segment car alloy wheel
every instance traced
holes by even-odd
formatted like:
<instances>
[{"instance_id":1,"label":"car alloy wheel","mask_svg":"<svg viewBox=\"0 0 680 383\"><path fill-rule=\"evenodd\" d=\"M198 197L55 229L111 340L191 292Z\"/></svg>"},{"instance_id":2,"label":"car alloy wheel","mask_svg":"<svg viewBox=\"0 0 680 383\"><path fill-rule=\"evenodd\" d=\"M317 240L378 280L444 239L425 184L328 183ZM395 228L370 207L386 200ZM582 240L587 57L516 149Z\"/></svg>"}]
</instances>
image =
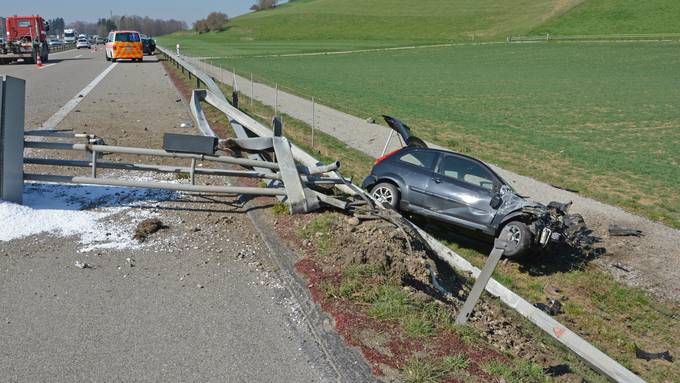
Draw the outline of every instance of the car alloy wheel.
<instances>
[{"instance_id":1,"label":"car alloy wheel","mask_svg":"<svg viewBox=\"0 0 680 383\"><path fill-rule=\"evenodd\" d=\"M509 225L507 232L506 240L513 243L516 248L520 245L522 238L522 233L520 229L516 226L514 225Z\"/></svg>"},{"instance_id":2,"label":"car alloy wheel","mask_svg":"<svg viewBox=\"0 0 680 383\"><path fill-rule=\"evenodd\" d=\"M394 200L394 195L391 189L383 186L384 187L379 187L374 190L373 193L373 198L377 201L381 203L387 203L392 204Z\"/></svg>"}]
</instances>

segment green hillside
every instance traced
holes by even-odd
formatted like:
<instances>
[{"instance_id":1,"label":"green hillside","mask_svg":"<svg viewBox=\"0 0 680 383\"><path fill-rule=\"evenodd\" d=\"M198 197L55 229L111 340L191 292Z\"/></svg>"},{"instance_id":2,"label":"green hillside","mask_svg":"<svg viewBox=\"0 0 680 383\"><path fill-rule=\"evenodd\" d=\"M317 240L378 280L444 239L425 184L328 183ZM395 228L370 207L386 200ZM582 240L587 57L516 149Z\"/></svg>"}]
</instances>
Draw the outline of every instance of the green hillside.
<instances>
[{"instance_id":1,"label":"green hillside","mask_svg":"<svg viewBox=\"0 0 680 383\"><path fill-rule=\"evenodd\" d=\"M160 38L161 44L171 46L179 42L193 53L201 55L241 55L267 53L293 53L324 50L336 50L456 41L485 40L498 40L512 34L525 34L578 4L582 0L517 0L513 1L483 0L298 0L271 10L251 13L232 19L227 30L199 35L192 32L183 32Z\"/></svg>"},{"instance_id":2,"label":"green hillside","mask_svg":"<svg viewBox=\"0 0 680 383\"><path fill-rule=\"evenodd\" d=\"M578 0L565 1L553 0L519 0L513 1L479 0L299 0L270 11L253 13L235 19L232 28L227 34L259 40L316 40L320 39L341 40L452 40L473 36L494 37L529 31L557 12L579 2Z\"/></svg>"},{"instance_id":3,"label":"green hillside","mask_svg":"<svg viewBox=\"0 0 680 383\"><path fill-rule=\"evenodd\" d=\"M544 25L536 29L534 32L566 35L601 34L669 33L680 33L680 0L587 0L573 8L561 17L549 21Z\"/></svg>"}]
</instances>

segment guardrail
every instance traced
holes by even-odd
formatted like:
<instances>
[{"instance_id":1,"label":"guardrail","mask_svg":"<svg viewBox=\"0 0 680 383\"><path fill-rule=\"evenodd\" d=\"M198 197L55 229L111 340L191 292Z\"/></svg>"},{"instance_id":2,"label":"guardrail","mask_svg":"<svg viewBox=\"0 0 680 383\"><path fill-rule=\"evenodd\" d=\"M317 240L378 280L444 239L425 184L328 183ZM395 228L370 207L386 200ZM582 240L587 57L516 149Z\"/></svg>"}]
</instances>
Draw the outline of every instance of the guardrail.
<instances>
[{"instance_id":1,"label":"guardrail","mask_svg":"<svg viewBox=\"0 0 680 383\"><path fill-rule=\"evenodd\" d=\"M75 49L75 43L71 44L66 44L55 46L53 46L49 47L50 54L51 53L55 53L64 51L69 50Z\"/></svg>"},{"instance_id":2,"label":"guardrail","mask_svg":"<svg viewBox=\"0 0 680 383\"><path fill-rule=\"evenodd\" d=\"M504 304L513 309L577 355L594 369L613 381L631 383L644 383L644 380L607 355L566 327L491 277L485 286L485 290L491 295L499 298ZM196 77L198 88L201 81L209 88L204 100L216 107L228 116L234 130L245 128L261 137L271 136L275 133L229 103L213 79L175 53L159 46L161 53L174 62L183 72L188 71L189 75ZM452 268L467 274L476 279L482 272L463 257L456 253L423 230L411 223L440 259L449 264ZM312 162L316 164L320 162L296 146L292 145L295 160L307 164ZM340 185L365 197L363 192L355 185Z\"/></svg>"}]
</instances>

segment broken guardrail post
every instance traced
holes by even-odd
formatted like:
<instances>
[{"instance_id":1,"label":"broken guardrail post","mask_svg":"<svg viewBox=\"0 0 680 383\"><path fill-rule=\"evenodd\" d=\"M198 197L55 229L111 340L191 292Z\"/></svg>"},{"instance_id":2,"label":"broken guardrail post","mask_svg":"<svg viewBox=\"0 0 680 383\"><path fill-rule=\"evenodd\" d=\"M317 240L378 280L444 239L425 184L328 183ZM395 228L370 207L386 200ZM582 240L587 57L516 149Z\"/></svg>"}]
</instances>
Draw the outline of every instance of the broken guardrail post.
<instances>
[{"instance_id":1,"label":"broken guardrail post","mask_svg":"<svg viewBox=\"0 0 680 383\"><path fill-rule=\"evenodd\" d=\"M279 117L275 116L272 120L272 125L273 135L276 137L282 137L283 135L283 126L281 121Z\"/></svg>"},{"instance_id":2,"label":"broken guardrail post","mask_svg":"<svg viewBox=\"0 0 680 383\"><path fill-rule=\"evenodd\" d=\"M25 109L25 80L3 75L0 79L0 199L20 204L22 203L23 189L24 113Z\"/></svg>"},{"instance_id":3,"label":"broken guardrail post","mask_svg":"<svg viewBox=\"0 0 680 383\"><path fill-rule=\"evenodd\" d=\"M469 294L467 299L464 304L456 319L456 324L466 324L480 297L491 277L507 245L507 241L502 239L495 239L494 247L488 258L486 263Z\"/></svg>"}]
</instances>

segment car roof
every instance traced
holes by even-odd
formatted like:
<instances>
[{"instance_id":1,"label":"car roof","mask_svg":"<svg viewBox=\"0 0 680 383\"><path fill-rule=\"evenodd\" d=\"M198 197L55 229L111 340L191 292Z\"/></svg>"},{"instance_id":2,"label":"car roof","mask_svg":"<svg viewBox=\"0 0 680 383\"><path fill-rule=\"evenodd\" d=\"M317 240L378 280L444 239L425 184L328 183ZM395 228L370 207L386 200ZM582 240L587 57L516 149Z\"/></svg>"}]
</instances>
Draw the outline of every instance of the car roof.
<instances>
[{"instance_id":1,"label":"car roof","mask_svg":"<svg viewBox=\"0 0 680 383\"><path fill-rule=\"evenodd\" d=\"M451 154L455 155L475 161L483 165L493 174L505 184L509 185L506 180L502 177L483 161L477 158L461 153L448 150L426 147L406 146L399 150L410 149L415 150L436 152L442 154Z\"/></svg>"},{"instance_id":2,"label":"car roof","mask_svg":"<svg viewBox=\"0 0 680 383\"><path fill-rule=\"evenodd\" d=\"M139 34L139 32L138 31L130 30L115 30L117 31L112 31L112 33L135 33Z\"/></svg>"}]
</instances>

